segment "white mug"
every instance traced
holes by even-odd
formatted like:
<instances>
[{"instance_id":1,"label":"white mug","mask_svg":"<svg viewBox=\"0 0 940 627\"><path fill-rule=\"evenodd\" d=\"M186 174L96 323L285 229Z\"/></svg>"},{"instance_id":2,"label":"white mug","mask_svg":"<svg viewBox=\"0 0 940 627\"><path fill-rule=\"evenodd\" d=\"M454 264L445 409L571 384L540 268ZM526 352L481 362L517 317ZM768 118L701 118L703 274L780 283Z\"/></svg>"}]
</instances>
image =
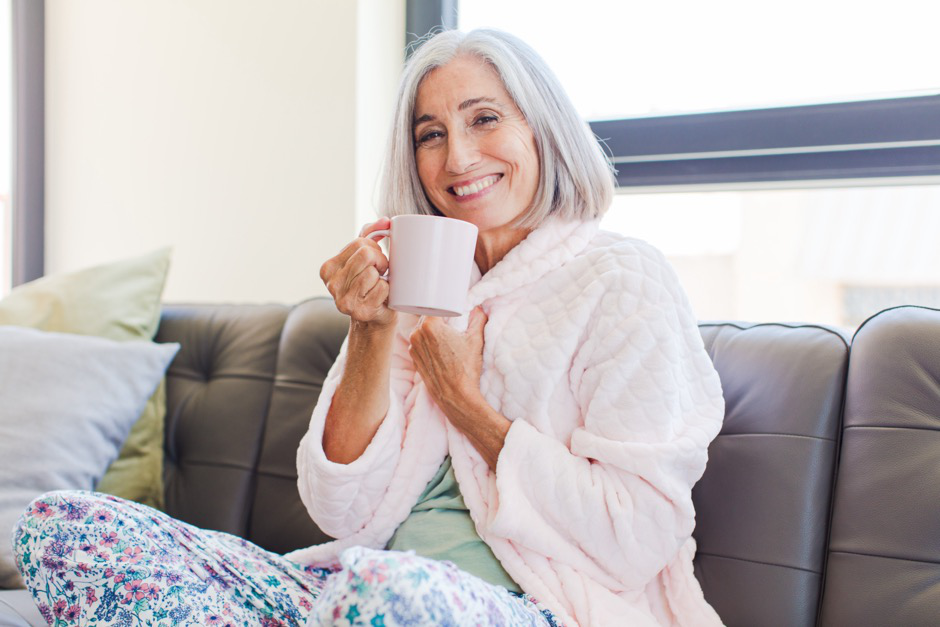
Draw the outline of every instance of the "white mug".
<instances>
[{"instance_id":1,"label":"white mug","mask_svg":"<svg viewBox=\"0 0 940 627\"><path fill-rule=\"evenodd\" d=\"M367 236L377 241L387 236L390 241L388 281L390 288L388 306L394 310L420 315L445 317L464 315L466 306L478 228L469 222L445 217L424 215L400 215L392 218L390 229L372 232Z\"/></svg>"}]
</instances>

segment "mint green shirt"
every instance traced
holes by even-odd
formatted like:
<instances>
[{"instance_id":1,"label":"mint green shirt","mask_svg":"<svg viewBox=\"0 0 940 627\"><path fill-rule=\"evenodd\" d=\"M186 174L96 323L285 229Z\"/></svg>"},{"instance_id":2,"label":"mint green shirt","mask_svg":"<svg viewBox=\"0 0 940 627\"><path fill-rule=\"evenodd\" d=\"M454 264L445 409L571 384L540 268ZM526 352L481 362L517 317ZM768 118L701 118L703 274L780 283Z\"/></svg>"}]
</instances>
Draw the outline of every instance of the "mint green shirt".
<instances>
[{"instance_id":1,"label":"mint green shirt","mask_svg":"<svg viewBox=\"0 0 940 627\"><path fill-rule=\"evenodd\" d=\"M513 592L522 592L477 533L456 481L449 455L430 481L406 520L400 525L386 547L390 550L402 551L413 550L419 555L432 559L450 561L460 568L492 584L502 586Z\"/></svg>"}]
</instances>

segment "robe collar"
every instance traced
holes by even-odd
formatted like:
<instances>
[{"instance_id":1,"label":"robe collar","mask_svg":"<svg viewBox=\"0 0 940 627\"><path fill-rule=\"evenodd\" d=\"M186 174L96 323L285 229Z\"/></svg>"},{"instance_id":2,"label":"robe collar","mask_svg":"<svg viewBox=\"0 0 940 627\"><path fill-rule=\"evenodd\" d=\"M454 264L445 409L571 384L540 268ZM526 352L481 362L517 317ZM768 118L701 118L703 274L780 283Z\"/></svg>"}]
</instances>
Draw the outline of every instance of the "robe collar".
<instances>
[{"instance_id":1,"label":"robe collar","mask_svg":"<svg viewBox=\"0 0 940 627\"><path fill-rule=\"evenodd\" d=\"M539 280L560 267L581 253L599 229L599 219L584 221L568 221L550 217L505 255L496 265L483 276L475 263L472 270L467 311L490 299L502 296Z\"/></svg>"}]
</instances>

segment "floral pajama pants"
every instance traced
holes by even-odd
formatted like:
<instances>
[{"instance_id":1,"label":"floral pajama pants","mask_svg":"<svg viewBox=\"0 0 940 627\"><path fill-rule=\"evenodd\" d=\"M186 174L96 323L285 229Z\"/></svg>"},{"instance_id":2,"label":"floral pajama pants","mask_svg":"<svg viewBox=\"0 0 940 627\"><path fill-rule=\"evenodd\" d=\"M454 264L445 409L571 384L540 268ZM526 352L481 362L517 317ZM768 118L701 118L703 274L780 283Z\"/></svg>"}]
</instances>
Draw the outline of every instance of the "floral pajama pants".
<instances>
[{"instance_id":1,"label":"floral pajama pants","mask_svg":"<svg viewBox=\"0 0 940 627\"><path fill-rule=\"evenodd\" d=\"M65 490L42 495L31 504L15 528L13 538L16 564L49 625L269 626L314 624L319 625L482 625L559 626L551 613L528 595L516 595L458 569L453 564L421 558L413 554L353 547L340 555L340 571L301 566L230 534L196 528L148 507L108 495Z\"/></svg>"}]
</instances>

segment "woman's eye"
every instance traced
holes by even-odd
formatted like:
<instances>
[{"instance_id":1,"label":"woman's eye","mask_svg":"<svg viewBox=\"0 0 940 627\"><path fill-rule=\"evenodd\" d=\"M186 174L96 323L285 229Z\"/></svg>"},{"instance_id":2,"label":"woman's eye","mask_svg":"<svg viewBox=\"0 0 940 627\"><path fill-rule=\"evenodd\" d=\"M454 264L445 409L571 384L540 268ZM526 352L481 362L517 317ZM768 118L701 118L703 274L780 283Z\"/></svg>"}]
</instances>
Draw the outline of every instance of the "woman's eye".
<instances>
[{"instance_id":1,"label":"woman's eye","mask_svg":"<svg viewBox=\"0 0 940 627\"><path fill-rule=\"evenodd\" d=\"M436 131L430 131L418 136L417 143L420 144L425 144L433 141L443 136L442 132L434 130Z\"/></svg>"},{"instance_id":2,"label":"woman's eye","mask_svg":"<svg viewBox=\"0 0 940 627\"><path fill-rule=\"evenodd\" d=\"M483 115L476 119L475 123L479 125L484 125L484 126L488 125L493 124L499 121L497 117L492 115Z\"/></svg>"}]
</instances>

